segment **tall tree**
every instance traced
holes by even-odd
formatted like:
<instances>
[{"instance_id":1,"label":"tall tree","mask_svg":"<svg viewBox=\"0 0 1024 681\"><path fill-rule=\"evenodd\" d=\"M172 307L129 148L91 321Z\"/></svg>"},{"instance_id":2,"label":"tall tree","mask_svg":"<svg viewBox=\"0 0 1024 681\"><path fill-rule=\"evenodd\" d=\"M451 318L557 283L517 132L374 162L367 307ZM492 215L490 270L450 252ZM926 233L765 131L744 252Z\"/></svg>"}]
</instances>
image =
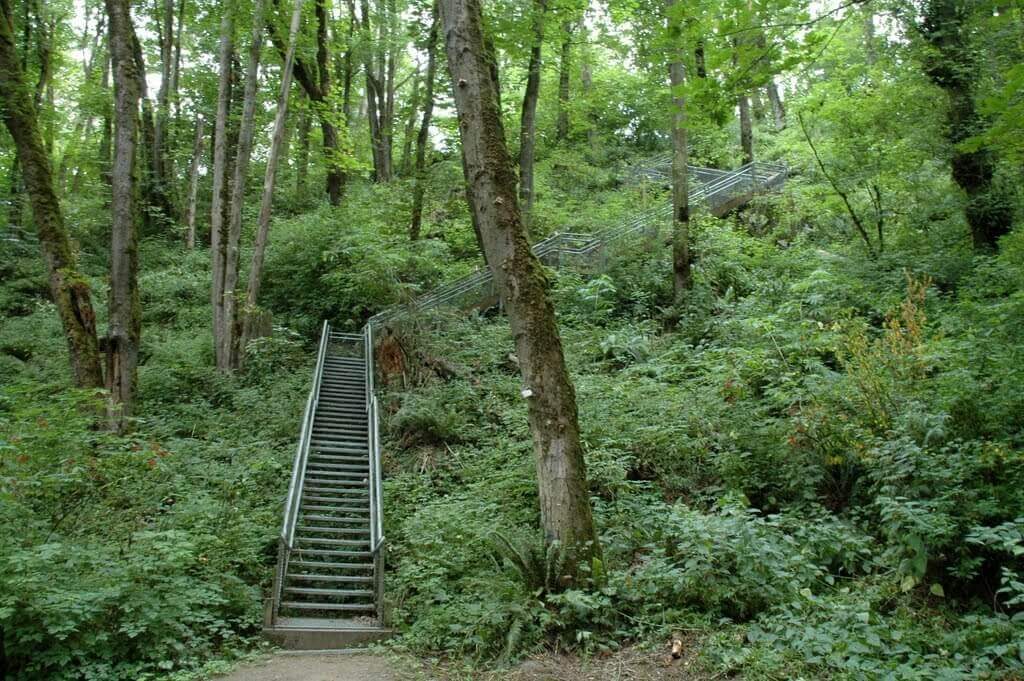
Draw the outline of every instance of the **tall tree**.
<instances>
[{"instance_id":1,"label":"tall tree","mask_svg":"<svg viewBox=\"0 0 1024 681\"><path fill-rule=\"evenodd\" d=\"M773 117L774 127L778 132L786 128L786 117L785 108L776 83L774 77L769 79L767 86L768 97Z\"/></svg>"},{"instance_id":2,"label":"tall tree","mask_svg":"<svg viewBox=\"0 0 1024 681\"><path fill-rule=\"evenodd\" d=\"M203 149L205 120L202 116L198 116L196 121L194 146L189 175L189 182L187 194L187 203L185 212L186 220L186 247L190 250L195 247L196 229L195 225L197 204L199 168Z\"/></svg>"},{"instance_id":3,"label":"tall tree","mask_svg":"<svg viewBox=\"0 0 1024 681\"><path fill-rule=\"evenodd\" d=\"M676 0L667 0L667 31L669 42L669 73L672 107L672 135L673 147L672 166L673 286L676 302L681 302L692 284L689 236L690 208L688 198L688 139L686 101L684 92L685 84L685 69L681 12L684 7Z\"/></svg>"},{"instance_id":4,"label":"tall tree","mask_svg":"<svg viewBox=\"0 0 1024 681\"><path fill-rule=\"evenodd\" d=\"M331 80L329 67L330 59L328 40L329 14L327 10L326 0L318 0L315 9L317 24L315 64L310 65L296 55L293 67L293 76L306 93L311 105L311 110L318 116L322 134L325 160L327 165L326 190L331 205L340 205L346 181L344 169L341 159L340 139L337 130L332 99L330 95ZM269 21L268 25L273 43L281 57L285 60L288 47L286 40L277 30L275 22ZM273 0L275 7L280 5L280 0Z\"/></svg>"},{"instance_id":5,"label":"tall tree","mask_svg":"<svg viewBox=\"0 0 1024 681\"><path fill-rule=\"evenodd\" d=\"M584 459L580 441L575 392L567 370L544 268L531 250L517 200L513 164L508 151L484 39L480 0L439 0L447 47L447 53L458 118L468 203L481 233L484 250L507 313L517 351L533 441L538 483L542 527L548 542L558 542L566 556L566 573L578 579L581 569L600 553L591 511Z\"/></svg>"},{"instance_id":6,"label":"tall tree","mask_svg":"<svg viewBox=\"0 0 1024 681\"><path fill-rule=\"evenodd\" d=\"M243 100L243 110L236 152L230 199L227 238L223 255L224 262L221 268L223 281L220 287L222 291L220 325L214 329L217 368L221 371L230 371L237 366L239 355L238 340L239 322L237 315L237 291L240 244L246 181L253 143L260 57L264 33L263 0L255 0L253 7L252 30L248 53Z\"/></svg>"},{"instance_id":7,"label":"tall tree","mask_svg":"<svg viewBox=\"0 0 1024 681\"><path fill-rule=\"evenodd\" d=\"M159 173L158 179L165 183L171 174L169 156L166 152L170 114L170 103L172 82L174 71L174 27L175 11L174 0L162 0L162 7L159 36L160 40L161 80L157 95L157 110L155 124L153 157L155 166Z\"/></svg>"},{"instance_id":8,"label":"tall tree","mask_svg":"<svg viewBox=\"0 0 1024 681\"><path fill-rule=\"evenodd\" d=\"M271 146L268 156L261 199L257 233L250 267L245 310L243 322L242 343L254 337L257 331L257 310L266 248L268 244L275 178L279 154L284 141L289 97L292 81L292 76L302 12L303 0L295 0L289 31L288 46L285 56ZM239 362L243 357L240 352Z\"/></svg>"},{"instance_id":9,"label":"tall tree","mask_svg":"<svg viewBox=\"0 0 1024 681\"><path fill-rule=\"evenodd\" d=\"M133 409L141 328L141 315L138 282L138 235L135 172L139 125L140 75L137 54L137 40L130 13L130 0L105 0L109 28L108 39L111 55L115 99L114 110L114 159L112 171L110 281L108 317L106 385L110 394L111 406L109 416L112 427L119 431L125 430Z\"/></svg>"},{"instance_id":10,"label":"tall tree","mask_svg":"<svg viewBox=\"0 0 1024 681\"><path fill-rule=\"evenodd\" d=\"M932 51L926 66L927 75L948 97L947 134L951 149L951 167L953 179L966 195L965 215L969 225L974 246L978 250L989 250L995 248L998 238L1009 232L1013 222L1013 204L1008 194L995 184L995 160L990 149L965 150L960 144L982 131L983 122L975 103L974 82L980 75L975 51L971 43L971 21L977 17L981 5L970 0L926 0L918 30Z\"/></svg>"},{"instance_id":11,"label":"tall tree","mask_svg":"<svg viewBox=\"0 0 1024 681\"><path fill-rule=\"evenodd\" d=\"M16 152L30 203L48 276L49 289L62 324L68 347L73 379L76 386L83 388L98 388L103 386L102 366L96 330L96 318L87 281L78 270L61 209L53 185L50 162L43 143L36 116L36 112L17 52L13 28L10 0L0 0L0 114L15 144Z\"/></svg>"},{"instance_id":12,"label":"tall tree","mask_svg":"<svg viewBox=\"0 0 1024 681\"><path fill-rule=\"evenodd\" d=\"M521 110L519 163L520 173L519 196L524 203L525 212L529 217L534 201L534 164L536 145L536 114L539 97L542 60L542 48L544 36L544 25L547 9L547 0L533 0L532 27L532 39L525 91Z\"/></svg>"},{"instance_id":13,"label":"tall tree","mask_svg":"<svg viewBox=\"0 0 1024 681\"><path fill-rule=\"evenodd\" d=\"M575 24L572 20L567 20L562 23L562 34L559 70L558 111L556 126L556 141L563 142L568 138L570 126L569 115L569 107L572 55L572 42Z\"/></svg>"},{"instance_id":14,"label":"tall tree","mask_svg":"<svg viewBox=\"0 0 1024 681\"><path fill-rule=\"evenodd\" d=\"M218 94L213 147L213 167L211 213L211 271L212 275L211 298L213 329L221 329L223 322L223 289L225 256L227 239L224 228L228 157L228 132L231 92L233 40L234 28L231 7L224 7L220 25ZM215 363L220 364L220 354L218 338L214 337Z\"/></svg>"},{"instance_id":15,"label":"tall tree","mask_svg":"<svg viewBox=\"0 0 1024 681\"><path fill-rule=\"evenodd\" d=\"M423 204L425 195L426 154L429 141L429 133L434 103L434 87L436 71L436 48L438 33L438 10L436 0L432 8L432 21L425 48L428 58L425 80L424 105L423 114L416 141L414 186L410 230L410 240L419 240L421 229Z\"/></svg>"}]
</instances>

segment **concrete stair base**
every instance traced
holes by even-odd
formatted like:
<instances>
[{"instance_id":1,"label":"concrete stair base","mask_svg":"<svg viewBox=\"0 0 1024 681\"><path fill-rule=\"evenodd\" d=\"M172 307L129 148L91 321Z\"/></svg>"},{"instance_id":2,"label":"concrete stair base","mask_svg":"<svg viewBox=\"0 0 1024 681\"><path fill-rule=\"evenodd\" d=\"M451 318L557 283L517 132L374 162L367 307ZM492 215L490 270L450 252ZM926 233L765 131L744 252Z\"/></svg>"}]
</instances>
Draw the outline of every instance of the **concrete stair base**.
<instances>
[{"instance_id":1,"label":"concrete stair base","mask_svg":"<svg viewBox=\"0 0 1024 681\"><path fill-rule=\"evenodd\" d=\"M280 618L272 625L263 627L263 636L273 643L287 650L333 650L353 648L389 638L393 633L391 629L365 624L355 620L329 620L314 618Z\"/></svg>"}]
</instances>

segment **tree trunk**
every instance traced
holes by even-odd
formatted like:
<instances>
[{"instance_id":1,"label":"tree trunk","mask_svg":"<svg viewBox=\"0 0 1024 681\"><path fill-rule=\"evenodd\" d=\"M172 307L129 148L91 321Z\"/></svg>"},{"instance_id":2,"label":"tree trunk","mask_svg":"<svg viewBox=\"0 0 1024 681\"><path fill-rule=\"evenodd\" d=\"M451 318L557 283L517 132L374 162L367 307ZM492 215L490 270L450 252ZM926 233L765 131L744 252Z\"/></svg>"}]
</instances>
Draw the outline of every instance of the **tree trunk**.
<instances>
[{"instance_id":1,"label":"tree trunk","mask_svg":"<svg viewBox=\"0 0 1024 681\"><path fill-rule=\"evenodd\" d=\"M415 176L410 231L410 239L414 241L419 239L421 231L422 213L425 194L426 171L426 152L429 139L429 134L434 102L434 86L436 71L436 48L438 33L438 10L436 1L432 8L433 18L426 46L428 56L427 69L425 80L424 107L422 119L416 142Z\"/></svg>"},{"instance_id":2,"label":"tree trunk","mask_svg":"<svg viewBox=\"0 0 1024 681\"><path fill-rule=\"evenodd\" d=\"M364 70L366 78L366 90L367 116L370 133L374 173L374 181L379 182L387 182L391 180L388 159L385 125L386 110L385 73L383 66L375 67L374 53L371 46L373 41L369 4L367 0L361 0L360 6L361 16L361 32L364 45L363 50ZM354 12L354 3L350 3L350 11Z\"/></svg>"},{"instance_id":3,"label":"tree trunk","mask_svg":"<svg viewBox=\"0 0 1024 681\"><path fill-rule=\"evenodd\" d=\"M440 5L459 125L468 201L479 226L486 255L508 316L518 356L534 446L542 526L548 543L557 542L566 557L564 587L575 586L600 553L592 516L573 385L568 374L543 266L531 251L516 195L516 177L508 151L484 41L480 0L440 0Z\"/></svg>"},{"instance_id":4,"label":"tree trunk","mask_svg":"<svg viewBox=\"0 0 1024 681\"><path fill-rule=\"evenodd\" d=\"M194 249L196 233L195 224L198 188L198 180L200 160L203 152L204 119L200 116L196 122L194 147L189 176L188 200L186 210L186 247L190 250Z\"/></svg>"},{"instance_id":5,"label":"tree trunk","mask_svg":"<svg viewBox=\"0 0 1024 681\"><path fill-rule=\"evenodd\" d=\"M1000 237L1008 233L1013 223L1013 202L1008 193L994 184L995 161L990 150L986 148L970 151L961 150L960 144L983 128L983 121L976 109L972 83L979 72L968 40L969 28L965 25L971 18L963 0L929 0L924 5L923 20L919 30L934 52L926 66L926 72L933 83L945 91L949 99L947 137L952 150L951 167L953 179L966 195L965 216L970 228L973 244L977 251L987 251L995 248Z\"/></svg>"},{"instance_id":6,"label":"tree trunk","mask_svg":"<svg viewBox=\"0 0 1024 681\"><path fill-rule=\"evenodd\" d=\"M571 52L574 23L566 20L562 25L562 38L559 71L558 114L556 128L556 141L561 142L567 141L570 129L569 112L570 82L571 74Z\"/></svg>"},{"instance_id":7,"label":"tree trunk","mask_svg":"<svg viewBox=\"0 0 1024 681\"><path fill-rule=\"evenodd\" d=\"M520 173L519 196L524 203L524 211L528 219L534 203L534 169L536 126L536 113L539 96L544 21L547 8L547 0L533 0L533 43L531 49L527 79L521 114L519 163Z\"/></svg>"},{"instance_id":8,"label":"tree trunk","mask_svg":"<svg viewBox=\"0 0 1024 681\"><path fill-rule=\"evenodd\" d=\"M596 157L599 148L598 123L592 109L591 99L593 94L593 82L592 67L589 60L585 60L581 67L581 82L582 90L587 100L588 105L587 138L591 154Z\"/></svg>"},{"instance_id":9,"label":"tree trunk","mask_svg":"<svg viewBox=\"0 0 1024 681\"><path fill-rule=\"evenodd\" d=\"M11 11L9 0L0 0L0 114L13 140L31 207L48 276L49 289L65 332L74 384L80 388L100 388L104 386L96 327L96 318L87 281L78 270L61 209L53 186L50 163L43 144L35 111L18 57L10 21Z\"/></svg>"},{"instance_id":10,"label":"tree trunk","mask_svg":"<svg viewBox=\"0 0 1024 681\"><path fill-rule=\"evenodd\" d=\"M157 95L157 112L156 116L153 153L155 166L158 171L158 179L164 183L170 176L170 167L166 153L166 149L170 116L170 98L174 56L174 0L162 0L162 19L160 40L161 80Z\"/></svg>"},{"instance_id":11,"label":"tree trunk","mask_svg":"<svg viewBox=\"0 0 1024 681\"><path fill-rule=\"evenodd\" d=\"M738 97L738 102L740 129L740 138L744 164L750 163L754 160L753 147L753 136L752 129L751 110L749 97L745 92Z\"/></svg>"},{"instance_id":12,"label":"tree trunk","mask_svg":"<svg viewBox=\"0 0 1024 681\"><path fill-rule=\"evenodd\" d=\"M261 199L257 233L250 267L242 335L243 349L246 342L255 336L258 304L265 253L269 235L275 178L279 154L284 138L290 89L301 18L303 0L295 0L289 31L288 47L286 52L272 140L267 162ZM239 360L244 357L240 353Z\"/></svg>"},{"instance_id":13,"label":"tree trunk","mask_svg":"<svg viewBox=\"0 0 1024 681\"><path fill-rule=\"evenodd\" d=\"M316 13L318 23L317 38L316 75L312 72L301 59L296 58L293 66L293 77L302 86L319 118L323 137L324 155L327 165L326 187L330 203L335 206L340 205L346 180L346 176L338 158L340 153L339 142L329 95L330 83L328 40L328 15L325 0L317 0ZM283 59L286 55L288 45L277 31L275 23L271 21L267 26L276 49ZM280 0L273 0L275 5L279 5Z\"/></svg>"},{"instance_id":14,"label":"tree trunk","mask_svg":"<svg viewBox=\"0 0 1024 681\"><path fill-rule=\"evenodd\" d=\"M773 116L775 128L778 132L786 128L786 120L785 109L776 84L773 77L767 85L768 96Z\"/></svg>"},{"instance_id":15,"label":"tree trunk","mask_svg":"<svg viewBox=\"0 0 1024 681\"><path fill-rule=\"evenodd\" d=\"M211 212L211 266L212 278L211 297L213 329L221 329L223 322L223 295L224 267L227 238L224 229L225 205L225 188L227 177L228 149L228 130L231 94L233 39L234 30L231 11L224 11L221 18L220 35L218 99L213 150L214 159L213 166ZM220 366L218 337L214 337L215 362Z\"/></svg>"},{"instance_id":16,"label":"tree trunk","mask_svg":"<svg viewBox=\"0 0 1024 681\"><path fill-rule=\"evenodd\" d=\"M253 143L260 56L262 47L264 25L262 0L256 0L253 6L253 22L246 71L243 100L243 111L233 172L226 246L224 252L222 295L222 317L220 327L214 329L215 342L217 351L217 368L223 372L229 372L237 366L238 352L237 284L241 233L246 181Z\"/></svg>"},{"instance_id":17,"label":"tree trunk","mask_svg":"<svg viewBox=\"0 0 1024 681\"><path fill-rule=\"evenodd\" d=\"M672 43L670 47L672 58L669 65L669 70L672 104L672 132L673 148L672 171L673 233L673 286L676 303L681 304L692 285L689 233L690 211L688 199L688 138L686 100L683 94L685 82L685 68L683 60L682 32L678 22L671 15L671 10L679 0L668 0L667 5L670 10L668 33Z\"/></svg>"},{"instance_id":18,"label":"tree trunk","mask_svg":"<svg viewBox=\"0 0 1024 681\"><path fill-rule=\"evenodd\" d=\"M105 184L110 185L111 179L112 111L109 101L110 97L106 96L103 100L103 111L101 136L97 152L99 170L101 179ZM110 80L110 51L108 45L104 55L101 76L101 88L104 93L108 93Z\"/></svg>"},{"instance_id":19,"label":"tree trunk","mask_svg":"<svg viewBox=\"0 0 1024 681\"><path fill-rule=\"evenodd\" d=\"M180 117L180 103L179 90L181 59L181 40L184 27L186 6L186 0L179 0L177 23L177 28L174 39L174 58L173 69L171 77L171 101L173 108L173 119L177 128L177 124Z\"/></svg>"},{"instance_id":20,"label":"tree trunk","mask_svg":"<svg viewBox=\"0 0 1024 681\"><path fill-rule=\"evenodd\" d=\"M409 98L408 113L404 129L402 151L399 167L403 176L408 176L410 172L412 159L412 141L415 128L416 114L418 113L419 105L421 78L419 70L417 70L413 77L412 93Z\"/></svg>"},{"instance_id":21,"label":"tree trunk","mask_svg":"<svg viewBox=\"0 0 1024 681\"><path fill-rule=\"evenodd\" d=\"M306 193L310 145L311 123L311 117L307 109L303 109L300 115L298 128L299 146L296 163L296 196L301 199Z\"/></svg>"},{"instance_id":22,"label":"tree trunk","mask_svg":"<svg viewBox=\"0 0 1024 681\"><path fill-rule=\"evenodd\" d=\"M111 399L109 415L112 428L120 432L126 430L133 409L141 328L141 315L138 285L138 236L135 177L136 152L139 128L138 111L141 75L136 51L137 41L131 19L128 0L106 0L115 98L114 111L114 159L112 175L112 204L110 286L108 304L108 317L106 385Z\"/></svg>"},{"instance_id":23,"label":"tree trunk","mask_svg":"<svg viewBox=\"0 0 1024 681\"><path fill-rule=\"evenodd\" d=\"M140 156L149 162L139 165L143 171L142 192L147 209L142 212L142 217L147 227L151 229L156 227L165 228L176 219L174 206L169 196L168 186L165 181L163 156L157 145L156 118L152 103L148 96L142 45L133 31L132 36L133 55L136 63L135 71L138 79L137 89L140 94L142 108L141 129L143 144ZM158 224L154 223L154 218L158 215L162 217Z\"/></svg>"}]
</instances>

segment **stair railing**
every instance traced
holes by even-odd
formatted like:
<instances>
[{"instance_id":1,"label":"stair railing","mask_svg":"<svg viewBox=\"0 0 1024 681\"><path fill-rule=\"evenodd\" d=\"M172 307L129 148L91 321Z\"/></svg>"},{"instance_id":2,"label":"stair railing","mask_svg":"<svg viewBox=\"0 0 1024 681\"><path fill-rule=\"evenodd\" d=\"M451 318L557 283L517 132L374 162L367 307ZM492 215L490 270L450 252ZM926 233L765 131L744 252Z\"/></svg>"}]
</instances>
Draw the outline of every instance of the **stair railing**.
<instances>
[{"instance_id":1,"label":"stair railing","mask_svg":"<svg viewBox=\"0 0 1024 681\"><path fill-rule=\"evenodd\" d=\"M707 178L691 187L689 194L690 206L705 205L712 209L722 206L739 194L779 186L785 179L787 170L784 165L753 161L731 172L689 166L691 173L695 178ZM550 255L560 263L562 255L589 256L608 244L645 229L671 214L671 205L660 205L636 215L624 223L608 227L591 234L569 233L556 233L533 245L532 250L541 260ZM378 326L409 312L424 311L446 305L473 291L489 287L493 277L487 268L482 268L412 300L383 310L369 320L369 326ZM670 164L672 158L664 156L658 160Z\"/></svg>"},{"instance_id":2,"label":"stair railing","mask_svg":"<svg viewBox=\"0 0 1024 681\"><path fill-rule=\"evenodd\" d=\"M381 456L379 425L379 405L375 390L375 372L374 331L372 322L364 326L363 337L366 377L366 404L368 423L369 475L370 526L370 548L374 562L374 587L378 621L383 622L384 615L383 604L384 540L383 525Z\"/></svg>"},{"instance_id":3,"label":"stair railing","mask_svg":"<svg viewBox=\"0 0 1024 681\"><path fill-rule=\"evenodd\" d=\"M323 321L313 381L306 403L300 433L300 437L293 464L292 473L285 502L283 522L279 542L277 570L275 574L272 619L276 619L280 604L291 552L294 548L296 527L311 439L313 422L318 405L320 388L328 344L330 339L330 327L327 321Z\"/></svg>"}]
</instances>

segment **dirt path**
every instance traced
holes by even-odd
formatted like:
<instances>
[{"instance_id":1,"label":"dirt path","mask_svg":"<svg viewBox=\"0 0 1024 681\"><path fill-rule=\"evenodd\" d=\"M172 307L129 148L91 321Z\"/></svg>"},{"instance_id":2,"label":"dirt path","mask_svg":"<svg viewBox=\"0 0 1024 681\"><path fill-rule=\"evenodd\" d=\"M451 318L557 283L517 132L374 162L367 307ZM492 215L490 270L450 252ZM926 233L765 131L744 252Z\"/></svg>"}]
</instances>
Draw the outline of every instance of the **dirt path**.
<instances>
[{"instance_id":1,"label":"dirt path","mask_svg":"<svg viewBox=\"0 0 1024 681\"><path fill-rule=\"evenodd\" d=\"M370 654L336 654L334 655L277 655L265 661L245 665L225 676L217 677L216 681L399 681L385 658Z\"/></svg>"}]
</instances>

